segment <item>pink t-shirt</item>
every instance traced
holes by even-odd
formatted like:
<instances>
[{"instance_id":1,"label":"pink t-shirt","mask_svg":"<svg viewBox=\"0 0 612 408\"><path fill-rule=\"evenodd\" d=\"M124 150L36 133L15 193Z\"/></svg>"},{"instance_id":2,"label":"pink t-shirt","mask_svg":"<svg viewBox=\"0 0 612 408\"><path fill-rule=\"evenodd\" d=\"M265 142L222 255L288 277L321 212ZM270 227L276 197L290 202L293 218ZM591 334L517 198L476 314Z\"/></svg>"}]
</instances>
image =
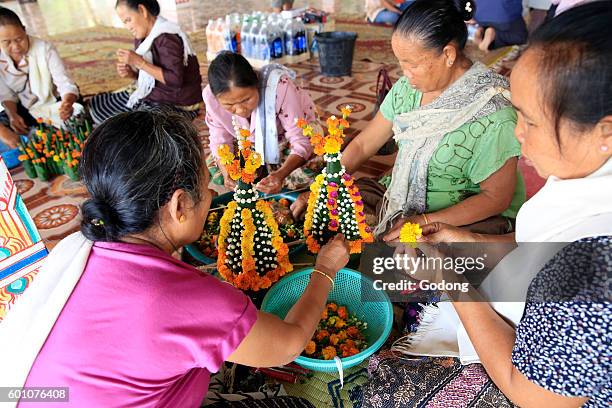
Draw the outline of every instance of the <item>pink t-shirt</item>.
<instances>
[{"instance_id":1,"label":"pink t-shirt","mask_svg":"<svg viewBox=\"0 0 612 408\"><path fill-rule=\"evenodd\" d=\"M257 320L257 310L248 297L233 287L182 262L151 246L136 244L99 242L94 244L86 268L33 365L27 380L27 387L69 387L69 403L45 404L45 406L106 407L120 406L143 407L163 406L180 407L198 407L206 394L210 376L239 345Z\"/></svg>"},{"instance_id":2,"label":"pink t-shirt","mask_svg":"<svg viewBox=\"0 0 612 408\"><path fill-rule=\"evenodd\" d=\"M276 102L277 130L280 142L285 140L289 142L291 154L295 154L307 160L311 157L313 150L309 138L303 135L302 130L296 124L296 119L302 118L310 122L316 122L317 118L315 105L307 91L296 86L288 76L284 75L280 78L277 88ZM232 114L223 108L211 91L209 84L203 91L203 97L206 108L205 120L210 132L209 140L211 152L218 159L218 147L224 143L231 147L235 138L235 133L232 121ZM256 109L252 114L250 120L236 116L237 121L240 127L250 129L251 133L251 141L254 141L256 122Z\"/></svg>"}]
</instances>

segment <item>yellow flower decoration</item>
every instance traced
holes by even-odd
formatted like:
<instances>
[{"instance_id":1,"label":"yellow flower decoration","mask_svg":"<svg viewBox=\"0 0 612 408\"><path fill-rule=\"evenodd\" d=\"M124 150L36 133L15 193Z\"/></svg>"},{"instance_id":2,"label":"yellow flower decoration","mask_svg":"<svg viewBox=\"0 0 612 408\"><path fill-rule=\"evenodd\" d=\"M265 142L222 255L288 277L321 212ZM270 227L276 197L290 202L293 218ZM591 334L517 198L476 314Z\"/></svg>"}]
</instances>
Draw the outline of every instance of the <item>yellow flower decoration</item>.
<instances>
[{"instance_id":1,"label":"yellow flower decoration","mask_svg":"<svg viewBox=\"0 0 612 408\"><path fill-rule=\"evenodd\" d=\"M325 148L324 146L325 153L330 154L334 154L339 152L341 148L342 143L336 138L332 137L328 137L325 142Z\"/></svg>"},{"instance_id":2,"label":"yellow flower decoration","mask_svg":"<svg viewBox=\"0 0 612 408\"><path fill-rule=\"evenodd\" d=\"M352 112L352 108L350 105L346 105L346 106L341 108L341 111L344 118L348 117Z\"/></svg>"},{"instance_id":3,"label":"yellow flower decoration","mask_svg":"<svg viewBox=\"0 0 612 408\"><path fill-rule=\"evenodd\" d=\"M403 226L400 231L400 242L410 244L415 244L418 239L422 237L422 230L419 224L414 223L406 222Z\"/></svg>"},{"instance_id":4,"label":"yellow flower decoration","mask_svg":"<svg viewBox=\"0 0 612 408\"><path fill-rule=\"evenodd\" d=\"M223 165L227 165L225 166L232 164L235 158L234 154L230 151L229 145L224 144L218 147L218 154L220 158L222 166Z\"/></svg>"}]
</instances>

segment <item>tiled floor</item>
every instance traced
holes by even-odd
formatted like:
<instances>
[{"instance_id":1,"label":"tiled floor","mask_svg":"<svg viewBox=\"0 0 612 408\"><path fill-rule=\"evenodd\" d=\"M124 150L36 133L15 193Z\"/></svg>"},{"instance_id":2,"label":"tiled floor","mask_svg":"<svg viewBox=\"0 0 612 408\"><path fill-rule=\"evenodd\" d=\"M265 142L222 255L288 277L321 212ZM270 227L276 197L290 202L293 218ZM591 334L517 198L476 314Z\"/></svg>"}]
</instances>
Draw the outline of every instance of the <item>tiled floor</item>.
<instances>
[{"instance_id":1,"label":"tiled floor","mask_svg":"<svg viewBox=\"0 0 612 408\"><path fill-rule=\"evenodd\" d=\"M13 10L21 16L30 33L41 36L58 34L99 25L121 27L121 22L114 11L115 0L39 0L33 3L20 4L16 1L5 1L0 4ZM177 6L174 0L159 0L162 7L162 15L169 19L179 22L185 31L189 32L204 29L209 19L221 17L231 12L247 13L258 10L269 11L271 2L267 0L244 0L229 2L210 0L190 0ZM301 7L307 5L325 10L334 13L338 16L352 16L363 14L363 0L295 0L294 8Z\"/></svg>"}]
</instances>

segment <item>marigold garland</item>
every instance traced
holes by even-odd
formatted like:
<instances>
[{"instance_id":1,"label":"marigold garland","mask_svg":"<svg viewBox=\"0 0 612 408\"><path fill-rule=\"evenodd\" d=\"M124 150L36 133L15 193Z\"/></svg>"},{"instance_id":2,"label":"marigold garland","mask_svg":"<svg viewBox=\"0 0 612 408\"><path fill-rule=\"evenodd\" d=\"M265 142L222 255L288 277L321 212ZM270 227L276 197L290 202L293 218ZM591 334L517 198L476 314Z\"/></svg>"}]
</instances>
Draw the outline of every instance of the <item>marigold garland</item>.
<instances>
[{"instance_id":1,"label":"marigold garland","mask_svg":"<svg viewBox=\"0 0 612 408\"><path fill-rule=\"evenodd\" d=\"M288 254L288 248L281 238L279 229L268 202L259 199L259 194L252 185L257 170L262 164L261 156L252 150L252 144L248 139L251 133L246 129L239 129L235 123L235 127L239 149L237 157L226 144L218 148L221 165L225 165L231 178L238 181L233 201L229 203L220 221L217 266L220 275L228 282L240 289L255 291L268 288L281 277L293 270Z\"/></svg>"},{"instance_id":2,"label":"marigold garland","mask_svg":"<svg viewBox=\"0 0 612 408\"><path fill-rule=\"evenodd\" d=\"M295 123L302 129L304 135L309 137L317 155L324 155L327 166L311 186L304 226L307 248L313 253L318 253L320 247L337 233L342 233L349 242L351 253L360 253L362 242L373 242L373 237L371 229L366 222L360 193L352 178L340 163L341 156L340 152L344 138L344 130L349 127L348 117L351 112L350 106L346 106L341 109L343 118L332 116L327 119L328 135L324 136L313 131L313 127L301 118Z\"/></svg>"}]
</instances>

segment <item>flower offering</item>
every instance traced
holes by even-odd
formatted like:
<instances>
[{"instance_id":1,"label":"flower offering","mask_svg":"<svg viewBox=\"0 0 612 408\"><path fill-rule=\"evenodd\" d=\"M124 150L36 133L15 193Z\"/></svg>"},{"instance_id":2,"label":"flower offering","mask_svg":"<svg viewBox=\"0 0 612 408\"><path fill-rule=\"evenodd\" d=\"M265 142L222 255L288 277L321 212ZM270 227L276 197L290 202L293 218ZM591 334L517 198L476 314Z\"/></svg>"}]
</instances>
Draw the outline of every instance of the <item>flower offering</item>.
<instances>
[{"instance_id":1,"label":"flower offering","mask_svg":"<svg viewBox=\"0 0 612 408\"><path fill-rule=\"evenodd\" d=\"M338 233L342 233L349 242L351 253L361 253L361 242L373 242L372 229L366 224L363 202L358 188L352 176L346 172L340 161L342 156L341 149L344 138L344 130L349 127L348 118L351 112L350 105L341 109L343 117L339 118L332 116L327 120L328 134L324 136L318 133L314 133L313 127L303 120L298 120L297 124L309 138L316 154L323 156L327 166L311 186L304 226L304 231L308 248L313 253L318 253L321 246Z\"/></svg>"},{"instance_id":2,"label":"flower offering","mask_svg":"<svg viewBox=\"0 0 612 408\"><path fill-rule=\"evenodd\" d=\"M19 148L21 154L18 158L21 162L28 177L33 178L38 178L45 181L56 175L65 174L75 181L79 180L78 167L85 140L92 130L89 122L85 121L84 126L78 125L74 119L69 122L67 130L56 128L39 118L37 129L30 137L27 143L21 142Z\"/></svg>"},{"instance_id":3,"label":"flower offering","mask_svg":"<svg viewBox=\"0 0 612 408\"><path fill-rule=\"evenodd\" d=\"M288 249L282 238L271 207L270 203L259 199L259 194L253 185L257 169L262 165L261 156L253 150L249 140L250 132L235 125L238 142L238 151L235 155L227 145L220 146L218 151L223 166L225 165L231 178L238 182L234 192L234 200L229 203L219 222L217 267L221 276L239 289L255 291L268 288L282 276L294 269L289 260Z\"/></svg>"}]
</instances>

